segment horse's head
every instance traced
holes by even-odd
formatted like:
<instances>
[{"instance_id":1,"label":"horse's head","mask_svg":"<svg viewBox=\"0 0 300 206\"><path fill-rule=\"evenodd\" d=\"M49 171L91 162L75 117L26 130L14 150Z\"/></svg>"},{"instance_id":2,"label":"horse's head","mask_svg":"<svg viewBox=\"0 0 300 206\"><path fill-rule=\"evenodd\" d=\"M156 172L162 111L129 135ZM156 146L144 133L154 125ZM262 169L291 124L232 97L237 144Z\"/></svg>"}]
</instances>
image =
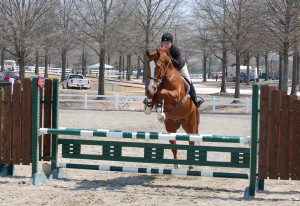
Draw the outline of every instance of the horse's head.
<instances>
[{"instance_id":1,"label":"horse's head","mask_svg":"<svg viewBox=\"0 0 300 206\"><path fill-rule=\"evenodd\" d=\"M171 59L167 54L167 52L163 49L158 48L156 51L151 51L153 52L147 51L147 56L149 57L149 61L147 66L148 72L148 77L150 81L149 80L148 90L151 96L153 96L156 92L159 84L166 75L167 68L170 64L171 63Z\"/></svg>"}]
</instances>

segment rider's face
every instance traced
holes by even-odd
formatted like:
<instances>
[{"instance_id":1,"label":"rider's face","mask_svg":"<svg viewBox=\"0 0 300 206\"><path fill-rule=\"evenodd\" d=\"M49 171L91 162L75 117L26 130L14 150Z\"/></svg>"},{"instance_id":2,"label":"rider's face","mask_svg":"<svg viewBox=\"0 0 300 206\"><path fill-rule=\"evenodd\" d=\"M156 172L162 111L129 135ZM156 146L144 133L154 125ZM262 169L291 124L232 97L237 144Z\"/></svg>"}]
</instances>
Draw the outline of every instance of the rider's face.
<instances>
[{"instance_id":1,"label":"rider's face","mask_svg":"<svg viewBox=\"0 0 300 206\"><path fill-rule=\"evenodd\" d=\"M171 48L172 44L172 42L170 41L163 41L162 44L163 48L167 49Z\"/></svg>"}]
</instances>

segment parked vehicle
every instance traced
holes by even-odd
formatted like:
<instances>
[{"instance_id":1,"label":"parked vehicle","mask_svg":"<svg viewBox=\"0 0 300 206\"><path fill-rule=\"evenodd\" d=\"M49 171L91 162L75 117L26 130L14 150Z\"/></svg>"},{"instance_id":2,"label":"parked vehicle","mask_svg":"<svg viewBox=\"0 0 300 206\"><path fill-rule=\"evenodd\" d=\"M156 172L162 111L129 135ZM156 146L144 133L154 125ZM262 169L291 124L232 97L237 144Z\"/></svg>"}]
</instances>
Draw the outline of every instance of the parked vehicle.
<instances>
[{"instance_id":1,"label":"parked vehicle","mask_svg":"<svg viewBox=\"0 0 300 206\"><path fill-rule=\"evenodd\" d=\"M227 82L234 82L236 78L236 66L231 66L227 68L227 72L226 79ZM258 77L257 70L256 68L252 69L251 65L249 68L249 75L250 81L253 81ZM241 82L245 81L246 79L247 70L247 66L242 66L241 64L240 69L240 76Z\"/></svg>"},{"instance_id":2,"label":"parked vehicle","mask_svg":"<svg viewBox=\"0 0 300 206\"><path fill-rule=\"evenodd\" d=\"M4 60L4 71L8 70L11 71L19 71L19 67L17 66L16 61L12 60Z\"/></svg>"},{"instance_id":3,"label":"parked vehicle","mask_svg":"<svg viewBox=\"0 0 300 206\"><path fill-rule=\"evenodd\" d=\"M83 75L79 74L70 74L66 76L63 81L62 84L63 89L76 88L82 88L89 89L90 87L90 80L85 78Z\"/></svg>"},{"instance_id":4,"label":"parked vehicle","mask_svg":"<svg viewBox=\"0 0 300 206\"><path fill-rule=\"evenodd\" d=\"M19 72L13 71L6 71L1 75L1 79L3 79L5 81L9 81L10 78L15 78L13 79L18 80L20 79Z\"/></svg>"}]
</instances>

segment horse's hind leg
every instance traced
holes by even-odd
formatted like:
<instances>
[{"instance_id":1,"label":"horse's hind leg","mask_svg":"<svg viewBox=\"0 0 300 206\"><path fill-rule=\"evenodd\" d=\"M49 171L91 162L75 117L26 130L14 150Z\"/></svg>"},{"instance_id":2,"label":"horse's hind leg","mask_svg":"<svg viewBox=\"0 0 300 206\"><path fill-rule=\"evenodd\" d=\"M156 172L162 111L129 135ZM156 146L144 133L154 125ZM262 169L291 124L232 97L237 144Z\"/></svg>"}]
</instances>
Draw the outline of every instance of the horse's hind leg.
<instances>
[{"instance_id":1,"label":"horse's hind leg","mask_svg":"<svg viewBox=\"0 0 300 206\"><path fill-rule=\"evenodd\" d=\"M198 134L198 127L200 122L200 118L199 113L197 110L194 114L195 115L191 115L189 119L187 120L189 121L184 122L182 125L183 128L187 133L192 134ZM193 170L194 169L194 165L189 165L189 170ZM189 145L195 145L195 141L189 141Z\"/></svg>"},{"instance_id":2,"label":"horse's hind leg","mask_svg":"<svg viewBox=\"0 0 300 206\"><path fill-rule=\"evenodd\" d=\"M165 122L165 127L167 132L172 133L177 133L175 132L179 129L180 125L180 122L169 120L171 119L167 119ZM172 151L174 159L177 159L177 151L176 149L172 149ZM176 141L174 140L169 140L170 144L176 144ZM177 164L175 164L174 167L174 169L179 169L179 165Z\"/></svg>"}]
</instances>

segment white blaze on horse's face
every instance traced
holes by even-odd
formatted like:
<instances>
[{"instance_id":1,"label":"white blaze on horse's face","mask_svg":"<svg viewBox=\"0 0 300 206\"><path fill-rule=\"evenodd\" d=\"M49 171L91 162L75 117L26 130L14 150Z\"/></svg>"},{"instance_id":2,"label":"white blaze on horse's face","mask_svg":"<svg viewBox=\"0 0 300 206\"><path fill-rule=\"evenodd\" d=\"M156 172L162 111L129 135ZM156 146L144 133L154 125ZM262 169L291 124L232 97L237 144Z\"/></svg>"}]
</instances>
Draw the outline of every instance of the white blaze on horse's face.
<instances>
[{"instance_id":1,"label":"white blaze on horse's face","mask_svg":"<svg viewBox=\"0 0 300 206\"><path fill-rule=\"evenodd\" d=\"M155 63L153 59L150 63L150 78L151 76L150 81L148 87L149 92L151 93L155 93L156 91L156 87L154 87L154 78L153 80L154 76L155 68Z\"/></svg>"}]
</instances>

